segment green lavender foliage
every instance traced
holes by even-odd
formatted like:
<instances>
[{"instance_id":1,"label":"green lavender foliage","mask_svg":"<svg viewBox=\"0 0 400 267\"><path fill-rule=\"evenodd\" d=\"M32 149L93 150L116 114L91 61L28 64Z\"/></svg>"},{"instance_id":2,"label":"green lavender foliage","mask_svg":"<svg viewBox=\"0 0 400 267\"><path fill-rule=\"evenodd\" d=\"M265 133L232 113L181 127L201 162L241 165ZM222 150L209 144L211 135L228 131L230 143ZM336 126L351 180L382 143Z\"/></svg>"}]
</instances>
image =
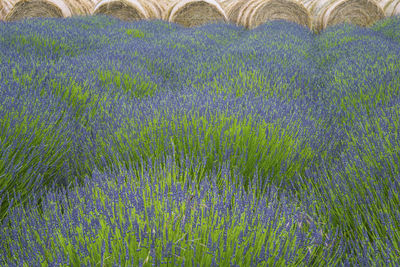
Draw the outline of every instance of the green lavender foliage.
<instances>
[{"instance_id":1,"label":"green lavender foliage","mask_svg":"<svg viewBox=\"0 0 400 267\"><path fill-rule=\"evenodd\" d=\"M211 24L191 29L159 20L130 23L102 16L61 19L38 19L0 24L0 90L0 190L1 207L0 264L134 266L162 265L239 266L301 266L376 265L395 266L400 259L399 211L399 130L400 46L398 36L400 21L398 17L384 19L368 29L346 24L334 26L317 35L299 25L283 21L269 22L251 31L229 24Z\"/></svg>"}]
</instances>

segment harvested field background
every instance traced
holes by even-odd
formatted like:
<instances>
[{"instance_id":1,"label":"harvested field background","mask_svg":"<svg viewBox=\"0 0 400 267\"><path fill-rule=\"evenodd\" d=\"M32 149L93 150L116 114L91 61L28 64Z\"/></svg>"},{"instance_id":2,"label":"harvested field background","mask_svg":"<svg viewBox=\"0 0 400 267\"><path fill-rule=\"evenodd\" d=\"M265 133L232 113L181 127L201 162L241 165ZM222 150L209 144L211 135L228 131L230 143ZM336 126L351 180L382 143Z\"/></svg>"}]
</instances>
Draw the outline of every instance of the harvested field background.
<instances>
[{"instance_id":1,"label":"harvested field background","mask_svg":"<svg viewBox=\"0 0 400 267\"><path fill-rule=\"evenodd\" d=\"M327 27L342 23L349 23L364 27L368 26L385 17L400 15L400 0L335 0L331 1L323 0L159 0L50 0L28 0L0 0L0 20L11 21L36 17L65 17L81 15L102 14L113 16L122 20L128 21L160 19L180 24L186 27L194 27L219 21L224 21L252 29L268 21L281 19L294 22L312 29L315 33L319 33Z\"/></svg>"}]
</instances>

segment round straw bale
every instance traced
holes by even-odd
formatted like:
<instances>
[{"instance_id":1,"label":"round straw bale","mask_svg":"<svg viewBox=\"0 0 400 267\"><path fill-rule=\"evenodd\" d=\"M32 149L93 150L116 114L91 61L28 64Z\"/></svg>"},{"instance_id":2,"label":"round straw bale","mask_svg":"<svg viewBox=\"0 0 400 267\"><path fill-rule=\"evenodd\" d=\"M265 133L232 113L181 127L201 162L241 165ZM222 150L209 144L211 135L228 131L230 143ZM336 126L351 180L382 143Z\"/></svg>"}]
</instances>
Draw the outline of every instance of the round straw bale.
<instances>
[{"instance_id":1,"label":"round straw bale","mask_svg":"<svg viewBox=\"0 0 400 267\"><path fill-rule=\"evenodd\" d=\"M58 18L67 17L71 16L71 12L69 8L63 0L20 0L15 3L12 8L7 14L5 18L6 21L14 21L26 18L45 17L54 17Z\"/></svg>"},{"instance_id":2,"label":"round straw bale","mask_svg":"<svg viewBox=\"0 0 400 267\"><path fill-rule=\"evenodd\" d=\"M327 27L346 22L349 23L364 27L368 27L378 20L384 18L384 11L372 0L344 0L322 1L317 0L310 5L308 5L312 18L312 27L315 32L319 32Z\"/></svg>"},{"instance_id":3,"label":"round straw bale","mask_svg":"<svg viewBox=\"0 0 400 267\"><path fill-rule=\"evenodd\" d=\"M395 16L396 15L400 15L400 0L377 0L378 4L383 10L384 11L385 17Z\"/></svg>"},{"instance_id":4,"label":"round straw bale","mask_svg":"<svg viewBox=\"0 0 400 267\"><path fill-rule=\"evenodd\" d=\"M186 27L193 27L203 25L209 23L221 21L228 21L228 19L225 14L225 13L218 3L214 0L181 0L176 2L171 6L167 13L168 21L172 22L177 23Z\"/></svg>"},{"instance_id":5,"label":"round straw bale","mask_svg":"<svg viewBox=\"0 0 400 267\"><path fill-rule=\"evenodd\" d=\"M162 16L164 13L165 12L163 4L158 2L155 0L139 0L139 2L142 6L147 12L149 16L150 19L162 19Z\"/></svg>"},{"instance_id":6,"label":"round straw bale","mask_svg":"<svg viewBox=\"0 0 400 267\"><path fill-rule=\"evenodd\" d=\"M251 29L255 28L264 23L268 21L281 19L293 22L311 28L311 16L307 9L300 3L296 1L292 0L253 0L252 3L245 8L239 13L239 22L247 28Z\"/></svg>"},{"instance_id":7,"label":"round straw bale","mask_svg":"<svg viewBox=\"0 0 400 267\"><path fill-rule=\"evenodd\" d=\"M147 12L137 0L102 0L96 5L94 9L93 14L103 14L112 16L124 21L135 21L145 19L147 19L149 16Z\"/></svg>"},{"instance_id":8,"label":"round straw bale","mask_svg":"<svg viewBox=\"0 0 400 267\"><path fill-rule=\"evenodd\" d=\"M357 25L365 27L370 25L379 20L384 18L384 13L382 9L372 0L340 0L330 5L326 11L325 15L321 17L321 22L323 29L329 26L344 22L348 22Z\"/></svg>"}]
</instances>

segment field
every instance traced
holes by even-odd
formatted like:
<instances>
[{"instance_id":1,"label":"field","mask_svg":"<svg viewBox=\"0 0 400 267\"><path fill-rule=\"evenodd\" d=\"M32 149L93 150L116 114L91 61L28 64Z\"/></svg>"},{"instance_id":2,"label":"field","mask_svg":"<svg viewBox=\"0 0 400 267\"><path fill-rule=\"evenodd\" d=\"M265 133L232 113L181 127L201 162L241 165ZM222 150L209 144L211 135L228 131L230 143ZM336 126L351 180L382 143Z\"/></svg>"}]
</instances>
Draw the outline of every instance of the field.
<instances>
[{"instance_id":1,"label":"field","mask_svg":"<svg viewBox=\"0 0 400 267\"><path fill-rule=\"evenodd\" d=\"M216 23L190 28L157 19L127 22L102 15L65 18L38 18L0 24L0 266L151 266L314 266L397 266L400 261L400 115L400 16L385 18L366 28L350 24L337 24L317 34L302 25L282 20L271 21L250 30L230 23Z\"/></svg>"}]
</instances>

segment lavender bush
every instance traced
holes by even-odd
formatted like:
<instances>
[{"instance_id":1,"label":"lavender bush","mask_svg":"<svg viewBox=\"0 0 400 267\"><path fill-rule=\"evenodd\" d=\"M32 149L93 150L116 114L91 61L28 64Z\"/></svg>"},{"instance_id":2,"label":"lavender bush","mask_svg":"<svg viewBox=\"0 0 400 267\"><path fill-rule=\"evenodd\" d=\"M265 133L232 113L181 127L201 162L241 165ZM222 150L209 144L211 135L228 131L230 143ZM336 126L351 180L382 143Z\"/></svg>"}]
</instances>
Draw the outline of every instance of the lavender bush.
<instances>
[{"instance_id":1,"label":"lavender bush","mask_svg":"<svg viewBox=\"0 0 400 267\"><path fill-rule=\"evenodd\" d=\"M250 31L230 24L211 24L189 29L159 20L129 23L103 16L61 19L34 19L11 23L0 22L0 186L1 190L0 265L57 266L61 265L140 266L157 265L182 266L395 266L400 261L399 166L399 130L400 46L398 36L400 21L398 17L383 20L368 29L346 24L336 25L317 35L297 24L283 21L272 21Z\"/></svg>"}]
</instances>

